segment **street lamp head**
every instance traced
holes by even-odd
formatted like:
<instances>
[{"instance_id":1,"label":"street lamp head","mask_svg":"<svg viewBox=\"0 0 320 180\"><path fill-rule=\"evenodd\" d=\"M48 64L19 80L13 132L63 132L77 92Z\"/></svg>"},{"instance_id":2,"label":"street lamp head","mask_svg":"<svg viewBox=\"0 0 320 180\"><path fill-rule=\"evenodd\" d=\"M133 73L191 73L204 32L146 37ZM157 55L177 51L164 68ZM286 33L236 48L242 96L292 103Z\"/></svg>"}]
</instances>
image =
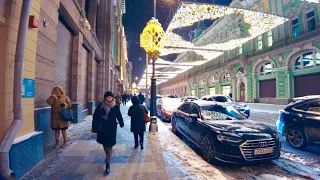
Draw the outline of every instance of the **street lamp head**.
<instances>
[{"instance_id":1,"label":"street lamp head","mask_svg":"<svg viewBox=\"0 0 320 180\"><path fill-rule=\"evenodd\" d=\"M147 53L149 55L152 57L158 57L159 55L159 51L165 46L166 40L166 36L164 31L161 25L156 18L153 17L147 24L147 25L144 29L141 35L140 40L141 47L143 47Z\"/></svg>"}]
</instances>

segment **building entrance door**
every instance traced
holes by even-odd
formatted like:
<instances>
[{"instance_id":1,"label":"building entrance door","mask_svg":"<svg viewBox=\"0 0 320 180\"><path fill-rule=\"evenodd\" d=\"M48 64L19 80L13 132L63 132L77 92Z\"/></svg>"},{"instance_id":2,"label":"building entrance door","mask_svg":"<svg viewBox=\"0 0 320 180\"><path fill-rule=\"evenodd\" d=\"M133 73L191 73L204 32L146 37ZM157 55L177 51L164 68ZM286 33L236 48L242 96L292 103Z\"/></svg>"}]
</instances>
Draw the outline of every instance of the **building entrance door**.
<instances>
[{"instance_id":1,"label":"building entrance door","mask_svg":"<svg viewBox=\"0 0 320 180\"><path fill-rule=\"evenodd\" d=\"M245 85L242 81L240 84L239 90L240 88L240 101L243 102L245 101Z\"/></svg>"}]
</instances>

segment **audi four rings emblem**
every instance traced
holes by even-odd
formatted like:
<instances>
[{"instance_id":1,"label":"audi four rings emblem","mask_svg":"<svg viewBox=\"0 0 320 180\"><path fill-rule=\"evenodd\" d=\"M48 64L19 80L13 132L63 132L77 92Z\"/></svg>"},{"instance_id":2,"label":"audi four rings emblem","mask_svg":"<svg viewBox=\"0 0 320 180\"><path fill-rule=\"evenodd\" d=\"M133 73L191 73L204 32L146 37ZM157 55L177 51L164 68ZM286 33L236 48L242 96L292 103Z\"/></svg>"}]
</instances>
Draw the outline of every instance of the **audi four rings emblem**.
<instances>
[{"instance_id":1,"label":"audi four rings emblem","mask_svg":"<svg viewBox=\"0 0 320 180\"><path fill-rule=\"evenodd\" d=\"M259 147L264 147L268 146L268 142L266 141L262 141L264 142L259 142Z\"/></svg>"}]
</instances>

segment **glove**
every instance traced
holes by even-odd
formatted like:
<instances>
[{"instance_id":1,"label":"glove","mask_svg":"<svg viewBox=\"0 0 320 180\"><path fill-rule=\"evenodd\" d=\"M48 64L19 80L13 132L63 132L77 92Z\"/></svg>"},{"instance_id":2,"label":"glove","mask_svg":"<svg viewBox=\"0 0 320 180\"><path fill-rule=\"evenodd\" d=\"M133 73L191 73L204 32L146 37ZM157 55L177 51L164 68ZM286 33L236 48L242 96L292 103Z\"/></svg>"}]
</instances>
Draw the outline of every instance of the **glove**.
<instances>
[{"instance_id":1,"label":"glove","mask_svg":"<svg viewBox=\"0 0 320 180\"><path fill-rule=\"evenodd\" d=\"M120 125L121 128L125 127L123 126L125 125Z\"/></svg>"}]
</instances>

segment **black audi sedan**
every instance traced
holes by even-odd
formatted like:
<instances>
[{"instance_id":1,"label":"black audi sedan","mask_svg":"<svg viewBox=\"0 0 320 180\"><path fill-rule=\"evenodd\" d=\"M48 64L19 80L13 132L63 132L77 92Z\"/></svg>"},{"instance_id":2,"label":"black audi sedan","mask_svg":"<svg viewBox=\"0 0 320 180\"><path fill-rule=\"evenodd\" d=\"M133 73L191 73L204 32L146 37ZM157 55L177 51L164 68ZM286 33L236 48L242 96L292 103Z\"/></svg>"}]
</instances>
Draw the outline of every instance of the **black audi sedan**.
<instances>
[{"instance_id":1,"label":"black audi sedan","mask_svg":"<svg viewBox=\"0 0 320 180\"><path fill-rule=\"evenodd\" d=\"M200 148L202 157L209 162L220 161L224 162L241 164L245 163L254 162L268 161L279 158L281 145L276 131L261 123L255 121L249 120L245 117L232 106L224 103L205 101L184 102L172 115L172 131L177 134L180 133Z\"/></svg>"},{"instance_id":2,"label":"black audi sedan","mask_svg":"<svg viewBox=\"0 0 320 180\"><path fill-rule=\"evenodd\" d=\"M306 148L310 144L316 144L320 145L320 95L316 95L312 96L308 96L296 98L288 105L284 109L279 111L279 117L277 121L277 127L279 134L285 136L288 143L294 148L298 149L302 149Z\"/></svg>"}]
</instances>

